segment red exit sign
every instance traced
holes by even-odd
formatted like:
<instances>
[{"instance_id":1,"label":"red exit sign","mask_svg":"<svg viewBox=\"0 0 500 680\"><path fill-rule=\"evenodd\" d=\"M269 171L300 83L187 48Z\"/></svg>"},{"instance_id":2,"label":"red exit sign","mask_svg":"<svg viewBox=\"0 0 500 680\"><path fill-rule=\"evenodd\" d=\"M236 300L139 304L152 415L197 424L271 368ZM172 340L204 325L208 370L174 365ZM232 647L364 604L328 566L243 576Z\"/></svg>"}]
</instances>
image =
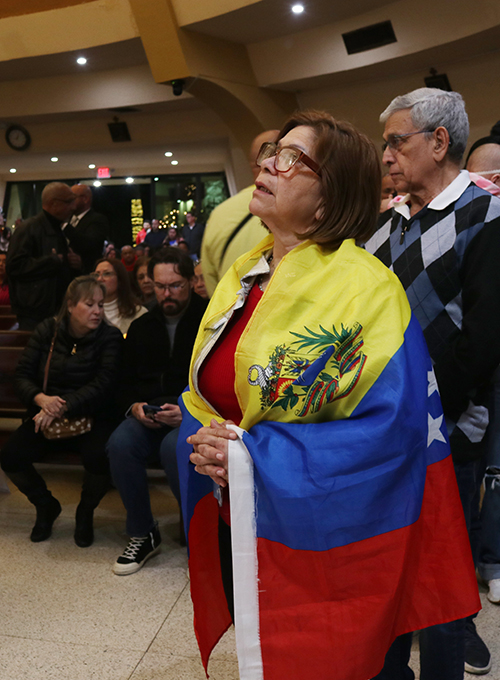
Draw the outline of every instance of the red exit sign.
<instances>
[{"instance_id":1,"label":"red exit sign","mask_svg":"<svg viewBox=\"0 0 500 680\"><path fill-rule=\"evenodd\" d=\"M104 178L110 178L111 176L109 167L98 167L97 170L97 177L101 179Z\"/></svg>"}]
</instances>

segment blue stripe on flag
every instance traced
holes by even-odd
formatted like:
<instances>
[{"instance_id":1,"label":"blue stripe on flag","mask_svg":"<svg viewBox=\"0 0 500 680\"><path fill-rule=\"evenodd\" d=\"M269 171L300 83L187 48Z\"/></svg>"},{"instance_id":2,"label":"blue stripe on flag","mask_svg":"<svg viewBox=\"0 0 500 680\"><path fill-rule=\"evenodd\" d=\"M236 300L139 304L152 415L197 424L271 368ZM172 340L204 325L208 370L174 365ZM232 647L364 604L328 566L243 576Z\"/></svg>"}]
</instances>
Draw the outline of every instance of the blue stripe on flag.
<instances>
[{"instance_id":1,"label":"blue stripe on flag","mask_svg":"<svg viewBox=\"0 0 500 680\"><path fill-rule=\"evenodd\" d=\"M413 315L406 331L403 344L349 418L317 424L286 424L268 421L259 423L243 436L255 464L255 483L257 506L257 533L259 537L282 543L290 548L320 551L342 546L406 526L416 521L420 513L427 465L450 455L438 392L430 387L431 363L418 321ZM434 440L428 448L429 413L432 417Z\"/></svg>"}]
</instances>

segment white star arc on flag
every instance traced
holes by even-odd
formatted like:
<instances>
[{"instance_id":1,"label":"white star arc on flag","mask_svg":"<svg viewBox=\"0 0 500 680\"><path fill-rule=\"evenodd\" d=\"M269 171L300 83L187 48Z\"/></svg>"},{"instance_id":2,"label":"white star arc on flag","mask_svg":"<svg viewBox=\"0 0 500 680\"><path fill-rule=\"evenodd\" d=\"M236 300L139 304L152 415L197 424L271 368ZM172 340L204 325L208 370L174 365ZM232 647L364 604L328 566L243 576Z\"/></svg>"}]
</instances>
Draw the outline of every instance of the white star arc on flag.
<instances>
[{"instance_id":1,"label":"white star arc on flag","mask_svg":"<svg viewBox=\"0 0 500 680\"><path fill-rule=\"evenodd\" d=\"M428 380L428 396L431 396L435 391L439 393L437 382L434 371L431 367L431 370L427 372Z\"/></svg>"},{"instance_id":2,"label":"white star arc on flag","mask_svg":"<svg viewBox=\"0 0 500 680\"><path fill-rule=\"evenodd\" d=\"M440 441L446 444L446 440L440 429L443 419L443 415L441 415L435 419L434 419L429 412L428 417L428 435L427 446L429 447L433 441Z\"/></svg>"}]
</instances>

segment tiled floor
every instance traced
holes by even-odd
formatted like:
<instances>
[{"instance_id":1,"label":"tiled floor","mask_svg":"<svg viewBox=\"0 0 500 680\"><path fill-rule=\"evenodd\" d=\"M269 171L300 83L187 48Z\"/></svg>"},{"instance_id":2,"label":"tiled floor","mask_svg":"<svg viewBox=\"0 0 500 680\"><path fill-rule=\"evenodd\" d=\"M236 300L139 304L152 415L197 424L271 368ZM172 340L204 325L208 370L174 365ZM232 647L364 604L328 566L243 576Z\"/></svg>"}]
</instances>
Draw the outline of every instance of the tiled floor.
<instances>
[{"instance_id":1,"label":"tiled floor","mask_svg":"<svg viewBox=\"0 0 500 680\"><path fill-rule=\"evenodd\" d=\"M151 494L154 513L159 521L163 539L163 551L136 574L124 577L114 576L110 567L128 542L124 532L124 512L117 491L110 491L96 512L94 545L87 549L78 548L73 541L74 513L78 500L82 473L80 469L45 466L43 472L49 487L63 505L63 512L55 524L52 539L35 545L27 539L34 521L34 509L15 488L11 494L0 493L0 680L202 680L205 676L200 662L193 632L186 552L177 542L178 518L175 500L159 472L151 480ZM484 610L479 614L478 626L494 655L494 664L488 680L500 680L500 608L489 603L483 594ZM209 667L211 680L238 680L238 673L233 634L231 630L216 648ZM412 663L417 667L417 650L412 653Z\"/></svg>"}]
</instances>

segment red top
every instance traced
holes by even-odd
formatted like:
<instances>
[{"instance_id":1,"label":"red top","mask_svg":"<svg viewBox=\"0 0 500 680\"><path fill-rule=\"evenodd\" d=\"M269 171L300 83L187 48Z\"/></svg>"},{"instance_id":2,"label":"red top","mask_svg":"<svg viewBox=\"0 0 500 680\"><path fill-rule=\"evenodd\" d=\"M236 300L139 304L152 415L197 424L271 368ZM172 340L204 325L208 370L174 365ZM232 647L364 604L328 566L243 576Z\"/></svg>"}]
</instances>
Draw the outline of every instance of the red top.
<instances>
[{"instance_id":1,"label":"red top","mask_svg":"<svg viewBox=\"0 0 500 680\"><path fill-rule=\"evenodd\" d=\"M198 378L200 392L204 397L225 419L229 419L239 425L242 415L236 396L234 388L236 378L234 357L239 340L257 305L262 296L262 292L256 284L251 290L244 306L235 312L210 353L201 366Z\"/></svg>"},{"instance_id":2,"label":"red top","mask_svg":"<svg viewBox=\"0 0 500 680\"><path fill-rule=\"evenodd\" d=\"M243 307L235 312L226 327L202 365L198 376L200 392L209 403L226 419L232 420L235 424L239 425L242 415L236 396L234 388L236 378L234 357L238 342L256 307L262 296L262 292L256 283L254 284ZM230 525L230 516L228 486L222 488L222 504L219 508L220 517L226 524Z\"/></svg>"}]
</instances>

